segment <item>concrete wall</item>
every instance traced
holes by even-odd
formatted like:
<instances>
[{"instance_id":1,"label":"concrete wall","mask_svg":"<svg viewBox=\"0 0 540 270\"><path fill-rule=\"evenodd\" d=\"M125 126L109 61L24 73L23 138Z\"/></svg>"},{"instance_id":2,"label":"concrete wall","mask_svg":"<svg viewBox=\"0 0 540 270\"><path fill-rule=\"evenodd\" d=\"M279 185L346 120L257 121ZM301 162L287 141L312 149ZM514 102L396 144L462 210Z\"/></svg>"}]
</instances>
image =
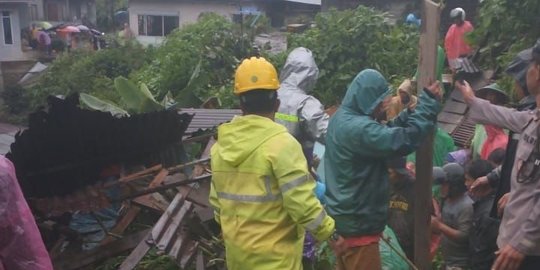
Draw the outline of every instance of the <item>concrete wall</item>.
<instances>
[{"instance_id":1,"label":"concrete wall","mask_svg":"<svg viewBox=\"0 0 540 270\"><path fill-rule=\"evenodd\" d=\"M15 61L24 59L24 55L22 51L21 40L21 21L20 14L27 10L27 4L8 4L0 3L0 11L9 11L11 19L11 27L13 40L13 44L5 44L4 36L3 32L5 27L2 21L0 21L0 62L9 61Z\"/></svg>"},{"instance_id":2,"label":"concrete wall","mask_svg":"<svg viewBox=\"0 0 540 270\"><path fill-rule=\"evenodd\" d=\"M229 19L232 19L232 15L239 12L239 6L237 6L231 1L184 1L146 0L131 0L129 3L129 22L132 32L137 36L137 40L145 45L152 44L156 45L162 42L164 38L162 37L148 36L138 36L138 15L160 15L179 16L179 27L196 22L201 13L208 12L213 12L224 16Z\"/></svg>"}]
</instances>

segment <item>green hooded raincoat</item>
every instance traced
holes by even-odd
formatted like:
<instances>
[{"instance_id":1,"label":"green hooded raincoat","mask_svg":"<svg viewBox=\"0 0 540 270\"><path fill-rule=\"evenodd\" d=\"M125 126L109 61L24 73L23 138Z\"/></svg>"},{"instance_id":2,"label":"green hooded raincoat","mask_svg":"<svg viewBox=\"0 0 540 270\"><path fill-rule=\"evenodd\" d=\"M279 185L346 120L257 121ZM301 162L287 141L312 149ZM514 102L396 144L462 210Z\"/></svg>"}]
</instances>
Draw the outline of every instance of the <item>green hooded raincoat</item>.
<instances>
[{"instance_id":1,"label":"green hooded raincoat","mask_svg":"<svg viewBox=\"0 0 540 270\"><path fill-rule=\"evenodd\" d=\"M385 79L378 71L368 69L359 73L350 85L340 108L330 120L326 141L325 163L327 212L335 219L337 232L344 237L349 237L378 234L383 231L386 223L389 198L387 160L393 157L407 155L416 149L430 131L434 128L437 114L441 107L439 102L432 98L424 92L420 95L418 105L414 113L409 114L405 111L386 125L379 123L370 116L375 109L391 92Z\"/></svg>"}]
</instances>

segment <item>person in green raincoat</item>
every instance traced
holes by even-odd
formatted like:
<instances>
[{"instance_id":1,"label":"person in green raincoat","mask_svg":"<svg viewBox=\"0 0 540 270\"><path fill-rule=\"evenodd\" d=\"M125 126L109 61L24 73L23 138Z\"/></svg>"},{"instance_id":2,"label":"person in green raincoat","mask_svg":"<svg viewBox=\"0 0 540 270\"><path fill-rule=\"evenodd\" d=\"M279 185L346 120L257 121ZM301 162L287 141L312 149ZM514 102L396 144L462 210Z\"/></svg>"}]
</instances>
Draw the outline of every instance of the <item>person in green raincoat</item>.
<instances>
[{"instance_id":1,"label":"person in green raincoat","mask_svg":"<svg viewBox=\"0 0 540 270\"><path fill-rule=\"evenodd\" d=\"M328 214L334 218L337 233L345 239L346 250L337 251L339 269L381 269L381 264L378 243L387 222L389 203L389 185L387 159L406 155L414 151L434 128L437 115L441 107L440 100L441 96L440 83L436 82L425 89L419 96L419 102L414 112L404 111L393 120L383 124L382 121L386 119L386 110L391 98L391 91L385 78L377 70L367 69L359 73L350 85L341 106L330 120L326 140L327 147L324 158L327 189L325 195Z\"/></svg>"}]
</instances>

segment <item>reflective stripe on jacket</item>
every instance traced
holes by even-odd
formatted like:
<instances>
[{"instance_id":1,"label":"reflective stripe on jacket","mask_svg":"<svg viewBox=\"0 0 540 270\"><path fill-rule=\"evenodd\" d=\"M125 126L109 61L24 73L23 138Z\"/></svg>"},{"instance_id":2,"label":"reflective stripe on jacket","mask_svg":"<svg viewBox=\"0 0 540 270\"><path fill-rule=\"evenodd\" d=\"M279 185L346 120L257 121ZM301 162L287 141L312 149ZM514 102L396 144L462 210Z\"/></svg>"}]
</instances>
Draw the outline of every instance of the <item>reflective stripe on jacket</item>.
<instances>
[{"instance_id":1,"label":"reflective stripe on jacket","mask_svg":"<svg viewBox=\"0 0 540 270\"><path fill-rule=\"evenodd\" d=\"M220 126L218 130L218 140L211 150L213 174L210 195L210 202L214 208L216 219L221 226L226 248L226 257L228 269L301 269L301 261L305 229L309 230L319 240L326 240L334 231L334 222L326 213L314 194L315 183L309 174L299 143L290 135L284 127L266 118L254 115L235 117L231 122Z\"/></svg>"},{"instance_id":2,"label":"reflective stripe on jacket","mask_svg":"<svg viewBox=\"0 0 540 270\"><path fill-rule=\"evenodd\" d=\"M316 140L324 145L329 116L324 112L324 106L314 97L308 94L312 90L316 83L319 72L311 51L302 47L295 49L290 53L280 74L280 78L281 86L278 93L281 102L278 112L275 117L277 123L284 125L291 134L300 142L304 149L312 149Z\"/></svg>"}]
</instances>

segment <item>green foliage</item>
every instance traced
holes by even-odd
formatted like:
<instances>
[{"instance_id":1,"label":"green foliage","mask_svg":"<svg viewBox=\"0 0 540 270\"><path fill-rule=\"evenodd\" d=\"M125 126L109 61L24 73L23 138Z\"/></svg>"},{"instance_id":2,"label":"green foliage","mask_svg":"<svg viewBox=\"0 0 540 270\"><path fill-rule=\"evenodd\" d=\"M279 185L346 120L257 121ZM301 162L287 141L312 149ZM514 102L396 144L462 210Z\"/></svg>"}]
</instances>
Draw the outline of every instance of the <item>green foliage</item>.
<instances>
[{"instance_id":1,"label":"green foliage","mask_svg":"<svg viewBox=\"0 0 540 270\"><path fill-rule=\"evenodd\" d=\"M91 109L99 111L110 112L114 117L129 116L128 112L124 110L117 105L111 102L101 100L91 95L86 94L81 92L80 97L80 102Z\"/></svg>"},{"instance_id":2,"label":"green foliage","mask_svg":"<svg viewBox=\"0 0 540 270\"><path fill-rule=\"evenodd\" d=\"M487 68L497 70L504 70L516 54L522 50L532 46L536 40L540 35L540 1L536 0L523 0L519 1L509 0L484 0L478 18L478 22L475 31L468 36L469 40L479 48L479 58L481 65ZM513 80L504 74L498 81L501 86L509 92L513 87Z\"/></svg>"},{"instance_id":3,"label":"green foliage","mask_svg":"<svg viewBox=\"0 0 540 270\"><path fill-rule=\"evenodd\" d=\"M391 81L413 75L417 64L418 32L411 28L404 26L393 26L385 23L384 14L360 5L357 9L341 11L333 10L327 13L321 13L316 18L316 26L301 34L292 34L289 38L289 48L294 48L300 46L306 47L312 50L320 70L319 79L315 89L315 94L326 106L338 103L344 95L347 87L357 73L366 68L373 68L378 70ZM279 56L275 58L279 66L284 57Z\"/></svg>"},{"instance_id":4,"label":"green foliage","mask_svg":"<svg viewBox=\"0 0 540 270\"><path fill-rule=\"evenodd\" d=\"M151 64L147 66L132 76L137 81L146 83L151 91L157 94L158 100L170 91L181 106L198 106L201 102L200 100L215 94L223 93L222 87L232 86L232 79L236 66L242 58L246 57L250 46L249 39L245 36L241 37L233 29L233 24L222 16L210 13L202 15L198 22L184 27L171 33L162 45L156 49L155 57ZM227 96L233 95L231 90ZM195 72L198 67L199 72Z\"/></svg>"},{"instance_id":5,"label":"green foliage","mask_svg":"<svg viewBox=\"0 0 540 270\"><path fill-rule=\"evenodd\" d=\"M510 59L508 55L510 53L512 58L520 49L532 46L534 42L540 35L540 5L540 1L536 0L523 0L519 1L511 0L484 0L478 18L478 24L475 31L468 37L474 44L481 47L480 51L482 63L490 68L503 67L508 63L507 60Z\"/></svg>"},{"instance_id":6,"label":"green foliage","mask_svg":"<svg viewBox=\"0 0 540 270\"><path fill-rule=\"evenodd\" d=\"M24 90L23 97L28 100L28 108L25 109L32 111L46 104L46 97L50 95L61 95L66 96L75 92L84 93L88 93L98 98L112 101L116 103L120 102L120 97L114 87L114 78L121 76L128 76L134 70L139 69L148 62L151 56L147 53L145 49L138 45L131 45L129 46L102 50L95 52L75 51L71 53L62 55L55 60L36 84L29 88ZM18 106L17 104L7 104L11 107Z\"/></svg>"},{"instance_id":7,"label":"green foliage","mask_svg":"<svg viewBox=\"0 0 540 270\"><path fill-rule=\"evenodd\" d=\"M114 30L114 22L113 20L114 12L127 9L128 5L128 0L96 0L96 9L97 25L102 31L109 30L109 31ZM113 11L113 13L110 12Z\"/></svg>"},{"instance_id":8,"label":"green foliage","mask_svg":"<svg viewBox=\"0 0 540 270\"><path fill-rule=\"evenodd\" d=\"M164 109L164 106L160 104L156 101L146 85L142 83L138 86L124 77L120 76L121 77L116 78L114 82L115 87L119 94L128 111L135 113L139 113L155 111Z\"/></svg>"}]
</instances>

